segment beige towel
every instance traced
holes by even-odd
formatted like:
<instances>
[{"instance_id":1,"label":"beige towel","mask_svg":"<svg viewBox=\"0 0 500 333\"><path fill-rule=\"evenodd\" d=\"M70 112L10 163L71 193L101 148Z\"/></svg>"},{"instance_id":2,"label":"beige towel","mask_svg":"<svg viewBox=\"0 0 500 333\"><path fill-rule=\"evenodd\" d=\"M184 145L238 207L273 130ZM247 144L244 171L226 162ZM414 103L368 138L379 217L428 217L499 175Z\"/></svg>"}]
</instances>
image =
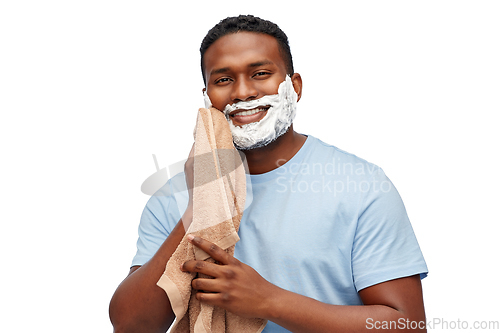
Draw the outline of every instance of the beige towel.
<instances>
[{"instance_id":1,"label":"beige towel","mask_svg":"<svg viewBox=\"0 0 500 333\"><path fill-rule=\"evenodd\" d=\"M193 207L193 220L186 233L199 236L214 243L233 255L235 243L239 240L237 232L243 212L246 193L245 170L239 154L235 148L227 121L221 112L213 108L209 109L199 109L195 133ZM268 322L262 319L250 319L239 317L220 308L200 303L192 294L191 281L197 275L180 271L180 265L188 260L204 260L215 262L205 252L193 246L185 236L167 264L164 272L157 285L164 289L168 296L176 318L171 333L222 333L226 332L237 333L245 332L260 333Z\"/></svg>"}]
</instances>

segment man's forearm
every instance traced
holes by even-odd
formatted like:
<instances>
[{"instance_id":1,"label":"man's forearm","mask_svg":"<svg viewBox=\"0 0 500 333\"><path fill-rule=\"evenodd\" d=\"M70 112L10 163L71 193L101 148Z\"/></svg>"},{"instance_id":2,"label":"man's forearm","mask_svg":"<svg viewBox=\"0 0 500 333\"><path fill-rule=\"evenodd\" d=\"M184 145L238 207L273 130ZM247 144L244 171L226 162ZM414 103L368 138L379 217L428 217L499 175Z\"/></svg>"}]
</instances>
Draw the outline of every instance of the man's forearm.
<instances>
[{"instance_id":1,"label":"man's forearm","mask_svg":"<svg viewBox=\"0 0 500 333\"><path fill-rule=\"evenodd\" d=\"M191 216L185 214L153 257L147 263L140 267L136 268L132 268L130 273L120 285L115 292L111 300L109 309L110 317L115 332L132 332L136 333L141 332L165 332L171 324L175 317L173 313L167 296L164 290L155 285L165 270L166 264L170 258L185 234L183 221L189 225Z\"/></svg>"},{"instance_id":2,"label":"man's forearm","mask_svg":"<svg viewBox=\"0 0 500 333\"><path fill-rule=\"evenodd\" d=\"M379 304L355 306L332 305L323 303L316 300L281 289L276 289L276 294L272 295L268 313L268 319L285 328L295 333L320 332L370 332L381 328L385 332L426 332L425 314L421 294L419 276L414 276L390 282L394 285L396 282L400 286L410 286L407 296L409 300L403 301L399 304L399 299L392 304L386 305ZM380 292L384 286L377 286Z\"/></svg>"},{"instance_id":3,"label":"man's forearm","mask_svg":"<svg viewBox=\"0 0 500 333\"><path fill-rule=\"evenodd\" d=\"M382 328L387 332L398 331L425 332L425 315L420 277L418 274L386 281L364 288L358 292L364 306L332 305L283 289L264 279L257 271L232 256L216 245L199 237L188 235L188 239L194 245L209 254L218 264L194 260L187 261L181 266L183 271L208 275L213 278L198 277L194 279L192 285L196 292L196 297L202 302L221 307L237 315L250 318L260 318L267 319L295 333L307 332L369 332L373 329Z\"/></svg>"},{"instance_id":4,"label":"man's forearm","mask_svg":"<svg viewBox=\"0 0 500 333\"><path fill-rule=\"evenodd\" d=\"M393 329L384 329L384 332L405 332L405 323L412 319L407 318L400 312L394 309L384 305L358 306L343 306L321 303L313 299L305 297L296 294L297 298L293 301L294 297L290 297L285 305L286 309L277 313L269 319L277 324L286 328L294 333L325 332L368 332L372 331L376 328L380 329L384 324ZM423 332L423 330L410 329L413 332ZM425 329L425 319L421 325ZM411 328L409 324L407 328Z\"/></svg>"}]
</instances>

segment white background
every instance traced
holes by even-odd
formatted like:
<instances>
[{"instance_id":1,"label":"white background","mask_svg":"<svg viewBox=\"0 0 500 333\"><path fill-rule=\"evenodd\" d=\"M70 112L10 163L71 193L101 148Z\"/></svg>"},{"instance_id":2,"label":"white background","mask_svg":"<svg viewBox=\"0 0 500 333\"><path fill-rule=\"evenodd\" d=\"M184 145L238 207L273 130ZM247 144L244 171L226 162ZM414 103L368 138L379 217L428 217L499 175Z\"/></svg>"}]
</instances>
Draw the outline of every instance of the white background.
<instances>
[{"instance_id":1,"label":"white background","mask_svg":"<svg viewBox=\"0 0 500 333\"><path fill-rule=\"evenodd\" d=\"M427 319L439 318L448 321L500 320L498 309L498 242L499 163L498 159L500 95L500 3L496 1L376 1L290 2L253 1L243 2L191 1L171 3L164 1L26 1L3 1L0 6L0 50L1 234L2 271L1 280L2 327L10 328L5 332L112 332L108 317L108 303L116 287L127 274L135 249L139 219L148 197L140 191L142 182L156 171L152 154L156 154L161 169L188 156L196 112L203 104L198 48L205 33L225 16L250 13L275 22L288 34L296 71L302 74L304 86L294 129L315 136L381 166L400 191L431 273L423 282Z\"/></svg>"}]
</instances>

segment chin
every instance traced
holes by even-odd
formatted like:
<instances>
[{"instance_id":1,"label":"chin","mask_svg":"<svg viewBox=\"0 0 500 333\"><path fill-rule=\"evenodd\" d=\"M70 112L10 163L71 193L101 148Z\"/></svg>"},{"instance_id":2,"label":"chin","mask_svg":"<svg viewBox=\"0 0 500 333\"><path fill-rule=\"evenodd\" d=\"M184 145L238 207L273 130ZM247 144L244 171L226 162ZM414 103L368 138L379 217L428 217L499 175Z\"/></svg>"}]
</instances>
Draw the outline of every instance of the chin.
<instances>
[{"instance_id":1,"label":"chin","mask_svg":"<svg viewBox=\"0 0 500 333\"><path fill-rule=\"evenodd\" d=\"M284 136L284 134L288 133L291 127L290 125L285 131L278 136L274 136L274 138L272 139L263 139L252 145L247 147L242 147L238 145L233 141L234 144L236 149L240 151L247 151L254 150L266 147L273 144L274 143Z\"/></svg>"}]
</instances>

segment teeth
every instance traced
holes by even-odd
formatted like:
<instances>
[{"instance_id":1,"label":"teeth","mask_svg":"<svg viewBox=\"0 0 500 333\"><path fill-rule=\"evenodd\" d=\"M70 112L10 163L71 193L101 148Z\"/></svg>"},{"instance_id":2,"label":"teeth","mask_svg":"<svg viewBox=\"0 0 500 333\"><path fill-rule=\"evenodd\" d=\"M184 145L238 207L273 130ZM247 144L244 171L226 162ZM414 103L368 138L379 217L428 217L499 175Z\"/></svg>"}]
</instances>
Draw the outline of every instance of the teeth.
<instances>
[{"instance_id":1,"label":"teeth","mask_svg":"<svg viewBox=\"0 0 500 333\"><path fill-rule=\"evenodd\" d=\"M265 110L264 108L259 108L257 109L251 110L238 112L233 115L234 116L243 116L252 115Z\"/></svg>"}]
</instances>

